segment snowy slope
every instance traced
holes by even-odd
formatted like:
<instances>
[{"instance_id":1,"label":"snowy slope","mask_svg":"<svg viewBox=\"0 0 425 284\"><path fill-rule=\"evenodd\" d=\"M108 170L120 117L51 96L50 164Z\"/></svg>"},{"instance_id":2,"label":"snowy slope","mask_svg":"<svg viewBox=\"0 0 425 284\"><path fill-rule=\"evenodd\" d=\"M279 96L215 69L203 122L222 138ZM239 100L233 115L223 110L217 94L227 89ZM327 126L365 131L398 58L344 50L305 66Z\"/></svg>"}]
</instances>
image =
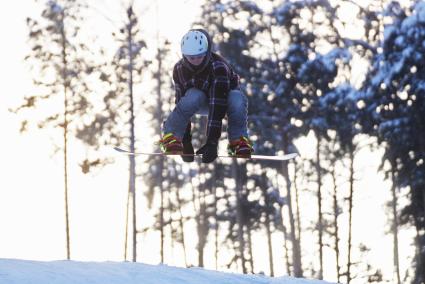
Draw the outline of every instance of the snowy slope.
<instances>
[{"instance_id":1,"label":"snowy slope","mask_svg":"<svg viewBox=\"0 0 425 284\"><path fill-rule=\"evenodd\" d=\"M235 274L211 271L198 268L190 268L190 269L171 267L164 265L155 266L138 263L124 262L120 263L116 262L106 262L98 263L92 262L58 261L47 262L5 259L0 259L0 284L137 284L243 284L326 284L327 282L312 280L299 279L288 277L284 277L272 278L263 276Z\"/></svg>"}]
</instances>

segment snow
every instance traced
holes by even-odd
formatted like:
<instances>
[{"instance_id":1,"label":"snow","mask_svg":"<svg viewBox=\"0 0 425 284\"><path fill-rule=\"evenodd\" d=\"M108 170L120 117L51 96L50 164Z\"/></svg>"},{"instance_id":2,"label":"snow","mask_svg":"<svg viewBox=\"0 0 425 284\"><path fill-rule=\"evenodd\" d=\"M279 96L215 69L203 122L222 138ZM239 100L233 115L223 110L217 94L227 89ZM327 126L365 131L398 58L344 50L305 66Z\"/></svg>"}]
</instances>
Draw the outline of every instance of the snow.
<instances>
[{"instance_id":1,"label":"snow","mask_svg":"<svg viewBox=\"0 0 425 284\"><path fill-rule=\"evenodd\" d=\"M399 128L409 124L409 119L405 118L398 118L396 119L392 119L390 120L388 119L380 123L379 127L379 131L384 134L386 133L384 132L399 132Z\"/></svg>"},{"instance_id":2,"label":"snow","mask_svg":"<svg viewBox=\"0 0 425 284\"><path fill-rule=\"evenodd\" d=\"M407 30L411 28L415 28L419 26L419 24L421 24L425 23L425 2L418 2L414 7L414 13L410 16L405 18L402 23L402 28L403 30Z\"/></svg>"},{"instance_id":3,"label":"snow","mask_svg":"<svg viewBox=\"0 0 425 284\"><path fill-rule=\"evenodd\" d=\"M52 13L57 14L59 14L63 12L63 8L57 3L55 2L57 1L49 1L48 0L47 5L51 7L50 8L52 12Z\"/></svg>"},{"instance_id":4,"label":"snow","mask_svg":"<svg viewBox=\"0 0 425 284\"><path fill-rule=\"evenodd\" d=\"M383 32L384 36L384 41L389 40L389 39L393 34L397 32L396 28L393 26L388 26L390 25L386 26Z\"/></svg>"},{"instance_id":5,"label":"snow","mask_svg":"<svg viewBox=\"0 0 425 284\"><path fill-rule=\"evenodd\" d=\"M414 9L416 12L418 17L418 21L421 23L425 23L425 2L421 1L415 5L415 9Z\"/></svg>"},{"instance_id":6,"label":"snow","mask_svg":"<svg viewBox=\"0 0 425 284\"><path fill-rule=\"evenodd\" d=\"M180 268L163 265L149 265L140 263L126 262L88 262L66 261L52 261L48 262L8 259L0 259L0 284L73 284L77 283L82 284L178 284L247 284L326 284L327 282L315 280L300 279L289 277L279 277L273 278L260 275L248 275L220 272L197 268Z\"/></svg>"}]
</instances>

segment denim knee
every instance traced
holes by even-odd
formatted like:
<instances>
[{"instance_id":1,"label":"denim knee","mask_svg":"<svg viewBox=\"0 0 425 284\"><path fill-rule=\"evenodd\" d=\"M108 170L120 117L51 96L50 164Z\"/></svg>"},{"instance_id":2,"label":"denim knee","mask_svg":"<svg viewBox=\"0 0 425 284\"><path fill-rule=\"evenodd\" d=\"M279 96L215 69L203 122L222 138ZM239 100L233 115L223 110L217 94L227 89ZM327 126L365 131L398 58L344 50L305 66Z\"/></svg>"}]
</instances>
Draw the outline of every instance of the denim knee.
<instances>
[{"instance_id":1,"label":"denim knee","mask_svg":"<svg viewBox=\"0 0 425 284\"><path fill-rule=\"evenodd\" d=\"M248 100L244 93L239 90L233 90L229 92L228 99L228 107L227 111L228 121L228 132L229 140L235 140L242 136L246 137L248 136L247 123Z\"/></svg>"},{"instance_id":2,"label":"denim knee","mask_svg":"<svg viewBox=\"0 0 425 284\"><path fill-rule=\"evenodd\" d=\"M239 90L231 90L228 95L228 114L235 113L247 113L248 101L244 93Z\"/></svg>"},{"instance_id":3,"label":"denim knee","mask_svg":"<svg viewBox=\"0 0 425 284\"><path fill-rule=\"evenodd\" d=\"M190 88L192 89L187 90L184 96L181 98L176 107L181 111L184 115L191 116L197 112L201 107L206 99L206 94L200 90L195 88Z\"/></svg>"}]
</instances>

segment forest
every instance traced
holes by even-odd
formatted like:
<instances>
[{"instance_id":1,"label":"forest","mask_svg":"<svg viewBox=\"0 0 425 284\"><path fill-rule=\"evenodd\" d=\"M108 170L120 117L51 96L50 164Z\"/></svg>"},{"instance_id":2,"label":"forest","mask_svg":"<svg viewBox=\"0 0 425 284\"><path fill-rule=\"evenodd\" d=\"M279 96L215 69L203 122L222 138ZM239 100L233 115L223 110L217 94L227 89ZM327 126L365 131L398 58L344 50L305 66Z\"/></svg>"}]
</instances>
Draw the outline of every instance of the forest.
<instances>
[{"instance_id":1,"label":"forest","mask_svg":"<svg viewBox=\"0 0 425 284\"><path fill-rule=\"evenodd\" d=\"M220 159L211 164L183 163L180 158L127 156L101 151L116 146L134 151L143 150L156 151L162 123L174 106L172 68L178 58L171 42L164 37L146 35L151 27L143 25L143 14L136 0L121 3L120 24L115 30L104 30L103 39L89 28L92 13L101 13L90 0L40 0L41 13L27 18L29 52L25 58L37 90L12 110L21 120L20 133L53 128L60 136L54 146L63 161L67 260L72 258L72 227L69 222L68 195L71 190L68 172L70 167L78 167L87 175L100 171L118 159L128 159L128 189L126 239L123 260L137 261L144 252L139 249L141 236L156 233L161 263L167 264L169 251L179 252L185 266L205 267L209 257L215 262L215 269L227 269L244 273L282 274L345 283L425 283L425 58L425 1L363 1L339 0L273 0L250 1L222 0L200 1L200 12L192 26L207 29L213 38L213 49L227 60L241 77L242 88L249 100L249 130L256 154L269 155L298 152L300 156L287 162ZM353 231L353 223L360 215L356 195L359 190L359 159L365 153L379 153L379 172L390 185L386 209L387 234L391 236L392 275L367 262L368 244L358 241L362 233ZM414 231L408 245L413 251L406 269L401 266L399 230ZM194 147L199 149L205 138L205 116L192 119ZM68 160L76 144L84 145L85 154L77 166ZM155 221L148 225L137 202L143 198ZM226 146L226 119L219 148ZM268 270L259 272L255 267L258 262L267 263ZM257 258L255 251L260 247L266 258ZM196 251L188 251L189 242L196 242ZM193 263L186 258L190 254L196 254L197 261ZM369 191L382 190L371 185ZM306 147L313 155L305 155Z\"/></svg>"}]
</instances>

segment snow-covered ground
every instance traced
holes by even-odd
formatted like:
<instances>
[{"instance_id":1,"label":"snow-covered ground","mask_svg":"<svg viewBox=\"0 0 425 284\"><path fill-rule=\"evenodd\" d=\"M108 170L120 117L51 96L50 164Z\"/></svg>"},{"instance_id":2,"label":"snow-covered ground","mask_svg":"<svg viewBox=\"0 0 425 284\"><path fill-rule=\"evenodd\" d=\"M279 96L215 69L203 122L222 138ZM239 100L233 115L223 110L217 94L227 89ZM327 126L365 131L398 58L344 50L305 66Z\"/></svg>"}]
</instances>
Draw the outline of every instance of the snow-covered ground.
<instances>
[{"instance_id":1,"label":"snow-covered ground","mask_svg":"<svg viewBox=\"0 0 425 284\"><path fill-rule=\"evenodd\" d=\"M47 262L9 259L0 259L0 284L137 284L243 284L325 284L329 282L314 280L299 279L288 277L280 277L274 278L258 275L247 275L219 272L196 268L180 268L163 265L148 265L140 263L122 262L87 262L65 261L55 261Z\"/></svg>"}]
</instances>

